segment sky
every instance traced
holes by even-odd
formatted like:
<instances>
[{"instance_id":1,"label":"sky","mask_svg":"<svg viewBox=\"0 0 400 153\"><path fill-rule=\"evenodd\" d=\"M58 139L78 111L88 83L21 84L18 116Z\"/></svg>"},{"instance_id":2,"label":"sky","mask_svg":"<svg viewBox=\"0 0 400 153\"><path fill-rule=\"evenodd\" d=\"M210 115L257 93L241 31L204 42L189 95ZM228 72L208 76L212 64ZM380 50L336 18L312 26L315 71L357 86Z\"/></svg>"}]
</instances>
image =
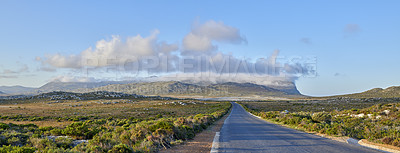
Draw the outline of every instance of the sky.
<instances>
[{"instance_id":1,"label":"sky","mask_svg":"<svg viewBox=\"0 0 400 153\"><path fill-rule=\"evenodd\" d=\"M234 73L239 75L230 76L230 80L237 80L269 83L278 80L294 81L301 94L316 96L332 95L359 92L378 87L383 88L400 85L400 59L400 1L333 1L329 2L315 1L229 1L51 1L38 1L2 0L0 4L0 86L8 86L19 85L31 87L39 87L50 81L101 81L110 80L115 81L156 76L169 76L180 77L195 73L195 79L201 72L213 72L202 79L207 79L217 74L227 75ZM240 66L220 70L218 66L227 64ZM211 64L215 70L206 67Z\"/></svg>"}]
</instances>

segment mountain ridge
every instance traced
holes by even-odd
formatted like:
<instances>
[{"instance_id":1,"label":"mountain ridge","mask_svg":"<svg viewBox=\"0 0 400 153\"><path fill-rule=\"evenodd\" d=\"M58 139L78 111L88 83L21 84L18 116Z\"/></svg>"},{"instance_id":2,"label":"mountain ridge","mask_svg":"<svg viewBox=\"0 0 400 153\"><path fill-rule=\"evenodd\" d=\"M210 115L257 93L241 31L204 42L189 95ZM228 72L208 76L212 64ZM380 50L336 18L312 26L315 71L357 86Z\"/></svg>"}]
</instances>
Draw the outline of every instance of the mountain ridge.
<instances>
[{"instance_id":1,"label":"mountain ridge","mask_svg":"<svg viewBox=\"0 0 400 153\"><path fill-rule=\"evenodd\" d=\"M175 81L156 81L150 82L143 81L139 82L129 81L105 81L101 82L50 82L38 88L25 88L21 86L15 89L21 89L22 92L16 92L19 90L15 90L9 95L15 95L19 94L28 95L34 95L56 91L84 93L98 91L118 92L122 93L143 95L156 96L154 95L167 96L188 96L223 97L243 97L247 96L252 97L291 97L302 96L293 82L281 82L276 85L267 86L253 83L223 82L219 83L205 82ZM282 83L282 87L278 85Z\"/></svg>"}]
</instances>

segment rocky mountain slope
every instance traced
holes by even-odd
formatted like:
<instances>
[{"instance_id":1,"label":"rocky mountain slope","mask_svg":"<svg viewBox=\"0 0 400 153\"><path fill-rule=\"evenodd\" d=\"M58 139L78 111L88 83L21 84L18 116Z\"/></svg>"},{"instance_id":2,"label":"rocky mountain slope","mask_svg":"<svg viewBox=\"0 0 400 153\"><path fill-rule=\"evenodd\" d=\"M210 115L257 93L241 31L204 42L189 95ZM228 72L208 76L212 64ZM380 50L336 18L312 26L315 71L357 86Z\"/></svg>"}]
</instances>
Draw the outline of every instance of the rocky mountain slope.
<instances>
[{"instance_id":1,"label":"rocky mountain slope","mask_svg":"<svg viewBox=\"0 0 400 153\"><path fill-rule=\"evenodd\" d=\"M33 93L43 93L55 91L72 91L78 89L89 89L104 86L109 85L114 83L112 82L50 82L46 84L37 89L33 90Z\"/></svg>"},{"instance_id":2,"label":"rocky mountain slope","mask_svg":"<svg viewBox=\"0 0 400 153\"><path fill-rule=\"evenodd\" d=\"M249 83L236 83L232 82L222 83L207 85L199 85L186 83L175 81L168 81L164 82L147 82L124 84L115 84L89 89L83 89L75 90L75 92L87 92L100 91L119 92L131 94L148 95L175 96L182 95L205 96L239 97L248 96L260 96L264 97L269 96L283 97L292 96L302 96L296 89L291 89L292 91L288 92L274 88L266 86ZM291 92L294 90L298 92Z\"/></svg>"}]
</instances>

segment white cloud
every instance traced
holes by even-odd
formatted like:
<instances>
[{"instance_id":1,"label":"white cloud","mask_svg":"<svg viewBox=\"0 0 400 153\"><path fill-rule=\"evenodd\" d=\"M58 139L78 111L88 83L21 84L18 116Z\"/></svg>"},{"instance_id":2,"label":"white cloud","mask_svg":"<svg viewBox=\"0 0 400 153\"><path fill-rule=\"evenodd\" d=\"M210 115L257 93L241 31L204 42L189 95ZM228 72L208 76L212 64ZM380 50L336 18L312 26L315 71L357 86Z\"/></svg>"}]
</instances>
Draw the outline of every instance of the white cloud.
<instances>
[{"instance_id":1,"label":"white cloud","mask_svg":"<svg viewBox=\"0 0 400 153\"><path fill-rule=\"evenodd\" d=\"M217 50L217 46L212 44L214 41L221 42L239 44L244 42L247 43L246 37L245 39L240 33L240 31L236 28L226 25L222 22L218 22L211 20L203 24L199 24L195 23L192 28L191 32L184 37L183 42L183 46L184 50L189 51L199 51L203 52L208 51L212 51Z\"/></svg>"},{"instance_id":2,"label":"white cloud","mask_svg":"<svg viewBox=\"0 0 400 153\"><path fill-rule=\"evenodd\" d=\"M0 78L7 79L14 78L18 78L18 76L12 75L0 75Z\"/></svg>"},{"instance_id":3,"label":"white cloud","mask_svg":"<svg viewBox=\"0 0 400 153\"><path fill-rule=\"evenodd\" d=\"M259 74L240 73L234 74L230 74L226 73L222 74L211 72L207 73L181 73L169 75L162 76L158 77L154 77L142 80L143 81L151 81L149 82L158 81L178 81L194 83L209 83L213 84L218 83L232 82L245 83L252 83L262 85L270 85L283 86L292 85L290 84L282 84L282 82L292 82L297 78L287 75L273 76L266 74L259 75Z\"/></svg>"},{"instance_id":4,"label":"white cloud","mask_svg":"<svg viewBox=\"0 0 400 153\"><path fill-rule=\"evenodd\" d=\"M74 55L64 56L60 54L56 54L54 55L46 55L46 59L45 59L44 63L49 64L52 66L59 68L80 68L82 65L82 56L78 55Z\"/></svg>"},{"instance_id":5,"label":"white cloud","mask_svg":"<svg viewBox=\"0 0 400 153\"><path fill-rule=\"evenodd\" d=\"M336 72L334 75L336 77L342 77L347 76L345 74Z\"/></svg>"},{"instance_id":6,"label":"white cloud","mask_svg":"<svg viewBox=\"0 0 400 153\"><path fill-rule=\"evenodd\" d=\"M300 41L301 42L305 44L312 44L311 39L309 38L303 37L305 38L301 38Z\"/></svg>"},{"instance_id":7,"label":"white cloud","mask_svg":"<svg viewBox=\"0 0 400 153\"><path fill-rule=\"evenodd\" d=\"M356 33L360 31L361 29L359 25L357 24L347 24L344 29L343 31L347 33Z\"/></svg>"},{"instance_id":8,"label":"white cloud","mask_svg":"<svg viewBox=\"0 0 400 153\"><path fill-rule=\"evenodd\" d=\"M22 73L29 72L29 67L25 64L23 65L22 66L22 67L16 70L6 69L3 70L2 74L18 74Z\"/></svg>"},{"instance_id":9,"label":"white cloud","mask_svg":"<svg viewBox=\"0 0 400 153\"><path fill-rule=\"evenodd\" d=\"M218 48L215 46L213 46L211 41L210 38L203 36L199 36L192 34L194 33L189 33L183 40L183 45L185 50L194 51L210 51L215 50Z\"/></svg>"},{"instance_id":10,"label":"white cloud","mask_svg":"<svg viewBox=\"0 0 400 153\"><path fill-rule=\"evenodd\" d=\"M41 61L42 60L41 57L37 56L38 57L35 57L36 62L37 61Z\"/></svg>"},{"instance_id":11,"label":"white cloud","mask_svg":"<svg viewBox=\"0 0 400 153\"><path fill-rule=\"evenodd\" d=\"M47 66L43 66L37 69L39 71L52 72L56 72L57 70L56 69L52 67L47 67L49 66L45 67Z\"/></svg>"},{"instance_id":12,"label":"white cloud","mask_svg":"<svg viewBox=\"0 0 400 153\"><path fill-rule=\"evenodd\" d=\"M160 31L156 30L148 37L143 37L139 35L133 37L128 37L125 42L118 36L112 36L112 40L101 40L97 42L94 48L90 47L79 54L75 55L69 55L65 56L60 54L48 55L44 58L37 57L36 60L41 61L43 65L48 65L59 68L81 68L87 66L99 67L103 67L118 64L123 64L128 61L134 61L146 56L168 55L172 52L178 49L178 44L168 44L165 42L157 43L157 36Z\"/></svg>"},{"instance_id":13,"label":"white cloud","mask_svg":"<svg viewBox=\"0 0 400 153\"><path fill-rule=\"evenodd\" d=\"M52 82L93 82L97 81L96 79L89 77L83 77L67 76L58 76L51 79Z\"/></svg>"}]
</instances>

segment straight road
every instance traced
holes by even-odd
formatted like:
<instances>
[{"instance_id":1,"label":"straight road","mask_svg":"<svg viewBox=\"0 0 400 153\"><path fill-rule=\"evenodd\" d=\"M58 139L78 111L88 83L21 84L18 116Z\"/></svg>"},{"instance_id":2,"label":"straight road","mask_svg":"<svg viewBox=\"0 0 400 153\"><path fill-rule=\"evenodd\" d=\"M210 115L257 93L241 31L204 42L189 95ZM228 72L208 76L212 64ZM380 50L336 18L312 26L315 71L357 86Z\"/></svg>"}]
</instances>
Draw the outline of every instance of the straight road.
<instances>
[{"instance_id":1,"label":"straight road","mask_svg":"<svg viewBox=\"0 0 400 153\"><path fill-rule=\"evenodd\" d=\"M367 153L378 152L378 151L331 140L326 138L306 133L291 129L267 122L251 115L247 112L238 103L233 103L233 108L231 114L226 120L220 132L218 147L218 152L275 152L279 153L292 152L300 153L304 152L311 153L325 153L329 152L344 153Z\"/></svg>"}]
</instances>

